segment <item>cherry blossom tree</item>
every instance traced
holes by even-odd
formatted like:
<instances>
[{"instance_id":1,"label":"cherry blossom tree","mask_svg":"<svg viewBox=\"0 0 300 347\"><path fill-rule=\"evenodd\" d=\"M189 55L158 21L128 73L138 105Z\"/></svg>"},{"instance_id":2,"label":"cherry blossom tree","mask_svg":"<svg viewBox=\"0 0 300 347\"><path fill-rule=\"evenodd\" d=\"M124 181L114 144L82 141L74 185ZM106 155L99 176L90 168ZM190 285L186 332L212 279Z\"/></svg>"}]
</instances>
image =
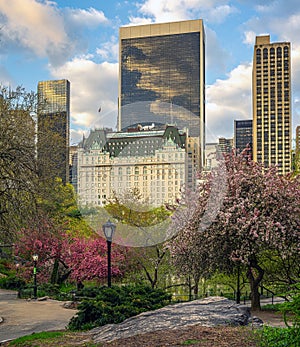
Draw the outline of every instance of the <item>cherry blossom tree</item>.
<instances>
[{"instance_id":1,"label":"cherry blossom tree","mask_svg":"<svg viewBox=\"0 0 300 347\"><path fill-rule=\"evenodd\" d=\"M56 224L45 216L39 219L38 223L32 223L31 227L22 230L15 247L15 252L24 265L19 268L19 274L30 280L32 267L32 255L37 253L39 257L38 264L38 278L39 282L48 282L61 284L68 278L79 284L86 280L97 279L103 279L107 277L107 250L106 241L95 234L87 238L82 236L75 237L68 233L57 228ZM112 276L121 275L125 270L125 258L127 254L126 248L115 245L112 249L111 259L112 261Z\"/></svg>"},{"instance_id":2,"label":"cherry blossom tree","mask_svg":"<svg viewBox=\"0 0 300 347\"><path fill-rule=\"evenodd\" d=\"M300 199L299 176L295 178L279 176L275 167L267 169L253 162L244 152L238 155L234 153L225 156L226 188L226 194L222 201L217 196L213 196L220 209L216 215L211 217L210 224L202 220L210 213L209 203L215 176L211 175L206 176L200 175L200 183L199 188L195 194L186 195L184 203L188 206L194 206L186 219L186 209L180 209L175 215L172 228L179 228L177 237L170 244L170 249L175 265L193 273L198 264L200 271L212 271L216 269L222 270L230 267L234 263L244 263L247 268L247 275L251 290L252 309L260 309L260 298L258 289L264 275L264 270L260 261L260 256L265 249L276 253L283 257L293 257L298 256L300 247ZM189 262L185 261L187 257L191 258Z\"/></svg>"},{"instance_id":3,"label":"cherry blossom tree","mask_svg":"<svg viewBox=\"0 0 300 347\"><path fill-rule=\"evenodd\" d=\"M81 283L86 280L99 279L107 278L108 275L107 270L107 249L106 240L97 236L97 237L85 239L86 238L75 238L70 242L68 251L65 255L65 261L71 271L70 278L76 281L76 283ZM125 268L124 263L126 256L126 251L125 247L121 248L117 245L114 244L112 248L111 259L111 272L112 276L119 276L123 274Z\"/></svg>"}]
</instances>

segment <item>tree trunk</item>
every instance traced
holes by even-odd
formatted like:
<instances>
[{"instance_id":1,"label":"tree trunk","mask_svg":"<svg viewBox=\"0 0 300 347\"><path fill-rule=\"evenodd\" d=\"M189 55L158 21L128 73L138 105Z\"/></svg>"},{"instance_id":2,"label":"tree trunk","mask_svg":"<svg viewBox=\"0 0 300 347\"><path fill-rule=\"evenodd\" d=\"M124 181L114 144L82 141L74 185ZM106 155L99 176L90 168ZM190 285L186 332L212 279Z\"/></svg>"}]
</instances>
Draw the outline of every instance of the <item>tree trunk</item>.
<instances>
[{"instance_id":1,"label":"tree trunk","mask_svg":"<svg viewBox=\"0 0 300 347\"><path fill-rule=\"evenodd\" d=\"M261 310L260 302L260 298L259 287L262 280L263 279L264 271L259 265L255 256L252 256L249 260L247 276L248 278L251 290L251 308L253 311L257 310Z\"/></svg>"},{"instance_id":2,"label":"tree trunk","mask_svg":"<svg viewBox=\"0 0 300 347\"><path fill-rule=\"evenodd\" d=\"M59 262L57 258L54 261L52 272L50 280L51 285L52 284L57 284L58 276Z\"/></svg>"},{"instance_id":3,"label":"tree trunk","mask_svg":"<svg viewBox=\"0 0 300 347\"><path fill-rule=\"evenodd\" d=\"M79 291L83 289L84 288L84 284L80 281L78 281L77 284L77 291Z\"/></svg>"},{"instance_id":4,"label":"tree trunk","mask_svg":"<svg viewBox=\"0 0 300 347\"><path fill-rule=\"evenodd\" d=\"M194 288L194 295L196 299L198 296L199 291L199 287L200 275L198 275L198 274L194 276L194 283L195 281Z\"/></svg>"},{"instance_id":5,"label":"tree trunk","mask_svg":"<svg viewBox=\"0 0 300 347\"><path fill-rule=\"evenodd\" d=\"M70 275L72 271L70 270L66 272L58 277L57 282L57 284L61 285L62 284L67 280Z\"/></svg>"},{"instance_id":6,"label":"tree trunk","mask_svg":"<svg viewBox=\"0 0 300 347\"><path fill-rule=\"evenodd\" d=\"M192 283L191 278L189 275L187 279L188 284L189 296L189 301L193 300L192 299Z\"/></svg>"}]
</instances>

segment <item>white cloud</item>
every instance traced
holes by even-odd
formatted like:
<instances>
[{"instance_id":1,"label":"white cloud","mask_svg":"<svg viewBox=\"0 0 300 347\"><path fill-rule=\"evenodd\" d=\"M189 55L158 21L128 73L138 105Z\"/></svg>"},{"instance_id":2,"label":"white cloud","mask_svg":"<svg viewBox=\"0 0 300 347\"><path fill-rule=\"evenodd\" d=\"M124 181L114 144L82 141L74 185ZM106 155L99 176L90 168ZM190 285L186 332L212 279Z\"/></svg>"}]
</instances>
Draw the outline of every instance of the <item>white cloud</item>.
<instances>
[{"instance_id":1,"label":"white cloud","mask_svg":"<svg viewBox=\"0 0 300 347\"><path fill-rule=\"evenodd\" d=\"M212 23L221 23L225 21L228 16L234 13L238 13L237 9L228 5L223 5L221 6L213 7L207 11L203 18L205 18L205 21Z\"/></svg>"},{"instance_id":2,"label":"white cloud","mask_svg":"<svg viewBox=\"0 0 300 347\"><path fill-rule=\"evenodd\" d=\"M185 20L187 19L202 18L209 22L220 23L226 19L230 14L236 12L235 8L229 5L229 0L219 1L221 0L145 0L142 4L138 4L139 12L144 16L150 16L154 22L164 22ZM139 24L145 20L144 18L130 17L131 23L137 23Z\"/></svg>"},{"instance_id":3,"label":"white cloud","mask_svg":"<svg viewBox=\"0 0 300 347\"><path fill-rule=\"evenodd\" d=\"M243 43L247 45L251 45L249 46L254 47L255 43L255 41L256 35L254 31L245 31L244 34L244 38Z\"/></svg>"},{"instance_id":4,"label":"white cloud","mask_svg":"<svg viewBox=\"0 0 300 347\"><path fill-rule=\"evenodd\" d=\"M233 137L233 123L235 119L252 119L251 106L251 88L252 68L251 64L241 64L230 72L227 79L223 80L218 80L212 85L207 88L206 120L207 127L209 131L208 136L208 141L213 142L218 136Z\"/></svg>"},{"instance_id":5,"label":"white cloud","mask_svg":"<svg viewBox=\"0 0 300 347\"><path fill-rule=\"evenodd\" d=\"M130 23L126 25L139 25L150 24L154 22L150 19L152 18L136 17L131 16L129 17Z\"/></svg>"},{"instance_id":6,"label":"white cloud","mask_svg":"<svg viewBox=\"0 0 300 347\"><path fill-rule=\"evenodd\" d=\"M299 11L300 5L298 0L278 0L268 1L260 0L262 1L257 1L258 5L256 6L256 10L261 14L265 15L269 15L271 16L275 14L277 15L279 14L283 17L289 16L290 15L298 11Z\"/></svg>"},{"instance_id":7,"label":"white cloud","mask_svg":"<svg viewBox=\"0 0 300 347\"><path fill-rule=\"evenodd\" d=\"M107 19L102 11L99 11L93 8L89 8L88 10L82 9L67 9L68 16L73 20L74 24L75 22L79 24L81 26L83 25L87 27L94 27L99 25L100 24L104 23L108 23L108 19Z\"/></svg>"},{"instance_id":8,"label":"white cloud","mask_svg":"<svg viewBox=\"0 0 300 347\"><path fill-rule=\"evenodd\" d=\"M53 78L67 78L71 84L71 115L73 127L72 132L72 143L81 140L83 129L88 129L96 127L110 127L115 128L117 121L117 108L118 86L118 63L111 64L106 62L98 64L84 57L78 57L58 68L52 68L51 71ZM101 113L97 112L101 106Z\"/></svg>"},{"instance_id":9,"label":"white cloud","mask_svg":"<svg viewBox=\"0 0 300 347\"><path fill-rule=\"evenodd\" d=\"M67 49L68 43L67 35L64 29L64 25L63 18L57 9L57 8L50 4L43 4L34 0L12 0L8 1L4 0L0 0L0 12L3 18L2 31L2 38L10 44L15 43L15 44L32 50L38 57L46 56L49 48L61 50L62 49Z\"/></svg>"},{"instance_id":10,"label":"white cloud","mask_svg":"<svg viewBox=\"0 0 300 347\"><path fill-rule=\"evenodd\" d=\"M13 79L10 74L8 70L2 65L0 65L0 83L3 87L4 86L14 85L14 83Z\"/></svg>"},{"instance_id":11,"label":"white cloud","mask_svg":"<svg viewBox=\"0 0 300 347\"><path fill-rule=\"evenodd\" d=\"M48 58L51 64L57 65L62 64L75 54L84 51L86 47L81 37L82 36L83 28L92 27L108 22L103 13L92 8L85 10L64 8L66 9L59 9L56 3L48 1L42 2L35 0L0 0L0 17L2 24L1 36L3 52L17 49L29 52L33 55L40 58Z\"/></svg>"},{"instance_id":12,"label":"white cloud","mask_svg":"<svg viewBox=\"0 0 300 347\"><path fill-rule=\"evenodd\" d=\"M119 47L118 38L116 37L111 37L110 41L108 42L103 43L100 47L96 49L96 53L104 60L109 61L118 61L119 57Z\"/></svg>"}]
</instances>

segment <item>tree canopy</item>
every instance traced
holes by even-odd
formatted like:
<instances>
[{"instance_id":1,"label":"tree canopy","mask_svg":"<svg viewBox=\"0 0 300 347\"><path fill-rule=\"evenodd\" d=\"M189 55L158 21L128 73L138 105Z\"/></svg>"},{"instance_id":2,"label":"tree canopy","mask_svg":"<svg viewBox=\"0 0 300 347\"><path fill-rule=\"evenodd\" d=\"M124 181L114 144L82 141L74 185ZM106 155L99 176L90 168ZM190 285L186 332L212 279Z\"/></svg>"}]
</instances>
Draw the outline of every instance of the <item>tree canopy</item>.
<instances>
[{"instance_id":1,"label":"tree canopy","mask_svg":"<svg viewBox=\"0 0 300 347\"><path fill-rule=\"evenodd\" d=\"M19 227L23 225L34 208L35 202L37 183L36 157L35 146L35 123L32 117L32 113L36 108L36 96L32 93L26 93L24 89L20 87L13 91L7 89L2 87L0 90L0 242L8 242L12 240L14 233Z\"/></svg>"},{"instance_id":2,"label":"tree canopy","mask_svg":"<svg viewBox=\"0 0 300 347\"><path fill-rule=\"evenodd\" d=\"M247 275L251 289L252 297L252 306L255 310L260 307L258 287L263 278L264 272L259 256L265 251L270 250L283 257L297 257L300 249L300 199L299 176L294 178L281 176L277 174L276 168L265 169L260 165L252 161L243 153L237 155L233 153L225 156L225 161L227 192L212 223L207 225L203 222L203 218L207 212L209 197L214 180L214 175L209 175L201 178L198 193L185 196L187 206L194 204L193 214L186 217L180 209L171 227L178 228L178 220L181 220L178 236L170 244L171 252L176 266L185 269L190 266L189 270L194 272L197 265L200 272L227 269L235 263L244 263L248 269Z\"/></svg>"}]
</instances>

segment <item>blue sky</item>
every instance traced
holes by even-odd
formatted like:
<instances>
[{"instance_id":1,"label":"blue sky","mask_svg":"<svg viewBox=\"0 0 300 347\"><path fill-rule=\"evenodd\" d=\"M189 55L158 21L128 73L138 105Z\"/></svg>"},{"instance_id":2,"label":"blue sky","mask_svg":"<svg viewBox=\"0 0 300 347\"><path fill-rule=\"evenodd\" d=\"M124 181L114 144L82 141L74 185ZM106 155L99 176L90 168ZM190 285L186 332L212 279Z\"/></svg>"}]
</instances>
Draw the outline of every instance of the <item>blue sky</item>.
<instances>
[{"instance_id":1,"label":"blue sky","mask_svg":"<svg viewBox=\"0 0 300 347\"><path fill-rule=\"evenodd\" d=\"M271 34L271 41L290 41L292 45L292 76L293 128L300 123L300 2L296 0L234 0L138 0L134 1L100 0L63 0L57 1L35 0L0 0L0 84L15 87L21 85L28 91L36 91L38 81L65 78L71 81L71 142L75 143L92 128L106 126L114 127L116 123L118 83L118 31L120 26L203 18L206 35L206 110L207 124L212 140L220 136L233 137L233 119L251 119L251 68L255 35ZM103 110L98 113L99 105Z\"/></svg>"}]
</instances>

